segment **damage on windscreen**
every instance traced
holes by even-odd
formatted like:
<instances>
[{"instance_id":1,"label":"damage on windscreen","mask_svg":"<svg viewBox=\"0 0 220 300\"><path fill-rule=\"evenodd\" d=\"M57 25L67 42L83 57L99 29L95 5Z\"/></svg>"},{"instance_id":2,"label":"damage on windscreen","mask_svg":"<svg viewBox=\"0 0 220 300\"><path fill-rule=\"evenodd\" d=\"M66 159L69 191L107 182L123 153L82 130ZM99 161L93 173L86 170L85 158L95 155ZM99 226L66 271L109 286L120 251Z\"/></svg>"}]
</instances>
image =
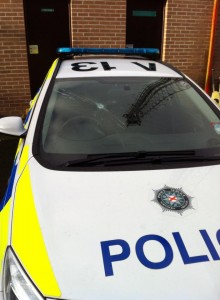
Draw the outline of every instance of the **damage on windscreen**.
<instances>
[{"instance_id":1,"label":"damage on windscreen","mask_svg":"<svg viewBox=\"0 0 220 300\"><path fill-rule=\"evenodd\" d=\"M218 152L218 148L220 144L220 119L196 90L182 78L148 78L140 77L134 78L110 77L112 78L60 79L56 80L50 96L42 125L41 134L38 140L39 155L48 160L49 154L57 165L76 159L81 159L93 155L125 154L146 153L160 153L201 150L214 149Z\"/></svg>"},{"instance_id":2,"label":"damage on windscreen","mask_svg":"<svg viewBox=\"0 0 220 300\"><path fill-rule=\"evenodd\" d=\"M175 94L190 88L190 86L180 78L174 79L164 78L160 78L162 79L156 81L151 84L146 85L146 86L141 92L134 103L133 102L128 112L125 116L127 120L127 126L134 125L141 125L141 119L148 114L153 110L158 109L161 105L165 105L165 103L171 99L169 98Z\"/></svg>"}]
</instances>

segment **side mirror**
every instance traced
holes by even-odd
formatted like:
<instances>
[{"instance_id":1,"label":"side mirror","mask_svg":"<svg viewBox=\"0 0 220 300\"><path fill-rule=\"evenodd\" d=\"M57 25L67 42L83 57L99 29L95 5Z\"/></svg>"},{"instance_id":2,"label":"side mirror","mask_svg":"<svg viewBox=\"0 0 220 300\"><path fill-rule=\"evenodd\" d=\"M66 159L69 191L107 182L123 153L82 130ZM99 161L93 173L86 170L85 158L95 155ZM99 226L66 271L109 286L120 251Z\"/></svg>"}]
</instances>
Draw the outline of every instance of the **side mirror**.
<instances>
[{"instance_id":1,"label":"side mirror","mask_svg":"<svg viewBox=\"0 0 220 300\"><path fill-rule=\"evenodd\" d=\"M12 116L14 117L4 117L0 119L0 133L6 134L19 137L23 137L25 135L26 131L23 124L22 118Z\"/></svg>"}]
</instances>

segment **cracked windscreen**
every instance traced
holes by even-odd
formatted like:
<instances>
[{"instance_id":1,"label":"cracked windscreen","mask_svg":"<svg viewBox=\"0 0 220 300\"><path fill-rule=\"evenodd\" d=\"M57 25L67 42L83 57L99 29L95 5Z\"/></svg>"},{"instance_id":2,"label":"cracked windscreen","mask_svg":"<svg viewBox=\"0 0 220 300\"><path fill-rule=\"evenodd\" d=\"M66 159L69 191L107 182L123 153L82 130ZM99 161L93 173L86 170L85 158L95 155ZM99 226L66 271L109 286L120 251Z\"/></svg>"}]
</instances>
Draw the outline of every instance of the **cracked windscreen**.
<instances>
[{"instance_id":1,"label":"cracked windscreen","mask_svg":"<svg viewBox=\"0 0 220 300\"><path fill-rule=\"evenodd\" d=\"M218 149L220 145L220 122L219 118L197 91L188 84L183 78L179 78L111 77L112 78L56 79L48 102L42 125L39 142L40 156L57 155L62 162L62 155L76 156L80 157L91 154L124 153L143 151L174 151L208 149L212 148Z\"/></svg>"}]
</instances>

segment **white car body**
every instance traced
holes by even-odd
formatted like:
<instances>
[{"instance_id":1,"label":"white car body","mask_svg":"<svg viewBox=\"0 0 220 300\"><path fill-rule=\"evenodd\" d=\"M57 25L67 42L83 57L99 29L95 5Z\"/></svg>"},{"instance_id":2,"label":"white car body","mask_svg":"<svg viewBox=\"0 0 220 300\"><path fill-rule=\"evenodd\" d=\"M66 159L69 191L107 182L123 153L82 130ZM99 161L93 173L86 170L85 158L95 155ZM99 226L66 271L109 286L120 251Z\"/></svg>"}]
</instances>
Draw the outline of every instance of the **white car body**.
<instances>
[{"instance_id":1,"label":"white car body","mask_svg":"<svg viewBox=\"0 0 220 300\"><path fill-rule=\"evenodd\" d=\"M34 138L42 106L58 62L56 60L41 90L32 104L29 118L26 124L27 134L20 142L14 166L14 175L10 193L1 208L0 216L2 239L0 235L0 273L2 277L0 283L0 300L8 300L3 297L3 272L6 249L11 249L26 275L42 299L119 300L171 299L216 300L220 298L220 230L219 213L220 209L219 192L220 162L183 163L164 168L156 166L139 169L93 170L56 169L46 166L38 160L33 149ZM86 58L71 60L64 60L56 75L58 79L66 78L117 77L156 77L183 78L182 74L159 62L129 58L130 59ZM177 209L164 206L160 200L165 197L171 202L181 201L185 203ZM133 63L137 62L148 68L151 63L157 67L155 71L145 69ZM117 69L103 70L102 61ZM71 65L76 62L83 71L72 70Z\"/></svg>"}]
</instances>

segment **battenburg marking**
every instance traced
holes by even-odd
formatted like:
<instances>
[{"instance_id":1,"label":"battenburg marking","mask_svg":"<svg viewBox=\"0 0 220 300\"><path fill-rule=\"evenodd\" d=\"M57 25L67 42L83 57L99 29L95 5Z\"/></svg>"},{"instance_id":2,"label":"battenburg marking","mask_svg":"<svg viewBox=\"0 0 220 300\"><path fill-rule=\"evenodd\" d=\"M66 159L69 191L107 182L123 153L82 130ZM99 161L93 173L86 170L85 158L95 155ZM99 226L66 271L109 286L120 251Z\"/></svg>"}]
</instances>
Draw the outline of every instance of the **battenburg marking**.
<instances>
[{"instance_id":1,"label":"battenburg marking","mask_svg":"<svg viewBox=\"0 0 220 300\"><path fill-rule=\"evenodd\" d=\"M183 192L182 188L175 188L169 187L165 185L165 187L161 189L157 190L154 190L155 194L155 196L153 200L152 201L160 205L163 211L163 212L168 211L172 211L182 215L183 212L188 209L194 209L192 205L191 201L193 197L190 196Z\"/></svg>"}]
</instances>

